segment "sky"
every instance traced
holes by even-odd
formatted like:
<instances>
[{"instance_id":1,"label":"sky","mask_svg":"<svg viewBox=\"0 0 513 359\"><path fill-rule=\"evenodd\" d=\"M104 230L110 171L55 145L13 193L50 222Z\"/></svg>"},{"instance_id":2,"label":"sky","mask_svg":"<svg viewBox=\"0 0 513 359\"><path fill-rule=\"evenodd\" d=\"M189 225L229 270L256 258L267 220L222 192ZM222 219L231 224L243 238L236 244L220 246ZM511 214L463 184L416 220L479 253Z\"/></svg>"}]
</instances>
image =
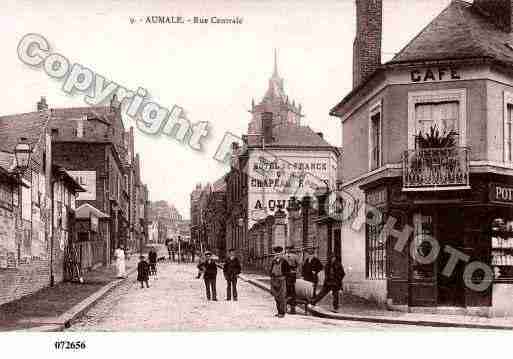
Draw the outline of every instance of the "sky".
<instances>
[{"instance_id":1,"label":"sky","mask_svg":"<svg viewBox=\"0 0 513 359\"><path fill-rule=\"evenodd\" d=\"M278 49L278 71L284 82L286 95L303 105L304 123L320 133L334 146L342 146L340 121L329 116L329 110L352 89L352 46L355 33L355 0L259 0L238 1L218 0L157 1L111 0L66 1L62 0L36 1L10 0L2 2L0 42L2 50L0 60L5 88L0 97L0 116L34 111L40 97L45 96L50 107L86 106L83 94L67 95L61 89L62 81L50 78L44 70L27 66L17 58L17 45L26 33L42 34L49 42L52 52L61 53L73 63L78 63L129 89L145 88L154 102L169 109L176 105L184 108L191 122L209 121L209 137L203 140L203 151L196 151L171 137L145 134L135 128L135 123L129 118L124 118L125 127L134 126L136 151L140 154L142 165L142 179L149 186L151 200L166 200L174 204L184 218L189 218L190 193L197 183L213 182L227 172L228 167L212 159L226 131L239 135L247 132L252 97L257 104L265 93L273 68L273 50ZM387 61L449 4L451 0L383 0L383 61ZM220 17L241 17L243 24L162 24L130 23L130 18L143 18L147 16Z\"/></svg>"}]
</instances>

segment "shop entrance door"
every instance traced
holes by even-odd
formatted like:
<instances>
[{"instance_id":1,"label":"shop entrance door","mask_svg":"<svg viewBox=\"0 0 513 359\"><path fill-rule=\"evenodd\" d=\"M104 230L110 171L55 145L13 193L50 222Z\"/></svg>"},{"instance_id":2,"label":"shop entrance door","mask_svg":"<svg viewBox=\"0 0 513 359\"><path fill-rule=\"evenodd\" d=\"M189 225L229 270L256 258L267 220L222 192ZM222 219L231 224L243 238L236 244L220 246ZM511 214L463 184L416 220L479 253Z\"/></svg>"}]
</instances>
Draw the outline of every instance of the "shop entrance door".
<instances>
[{"instance_id":1,"label":"shop entrance door","mask_svg":"<svg viewBox=\"0 0 513 359\"><path fill-rule=\"evenodd\" d=\"M409 253L410 266L408 287L409 291L409 306L426 307L432 307L437 305L437 287L436 260L428 262L425 258L428 258L431 250L430 244L425 240L429 237L434 238L436 233L435 220L436 212L428 210L422 210L413 214L413 225L414 231Z\"/></svg>"},{"instance_id":2,"label":"shop entrance door","mask_svg":"<svg viewBox=\"0 0 513 359\"><path fill-rule=\"evenodd\" d=\"M464 253L466 252L464 246L464 223L463 212L461 208L447 208L439 208L437 211L437 239L440 245L440 253L438 257L437 264L438 302L438 306L464 306L465 300L465 294L463 276L465 266L463 261L458 261L457 265L452 273L442 273L452 254L447 251L447 247L450 250L454 249Z\"/></svg>"}]
</instances>

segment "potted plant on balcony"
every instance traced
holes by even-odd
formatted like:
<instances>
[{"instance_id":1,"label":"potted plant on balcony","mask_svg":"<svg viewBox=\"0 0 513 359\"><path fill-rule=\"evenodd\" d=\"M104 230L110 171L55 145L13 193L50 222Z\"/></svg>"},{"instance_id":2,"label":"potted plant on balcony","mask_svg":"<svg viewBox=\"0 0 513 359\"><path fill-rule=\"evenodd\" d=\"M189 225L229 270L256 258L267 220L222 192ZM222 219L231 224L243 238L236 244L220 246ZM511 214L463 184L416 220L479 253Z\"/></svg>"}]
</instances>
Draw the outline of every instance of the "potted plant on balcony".
<instances>
[{"instance_id":1,"label":"potted plant on balcony","mask_svg":"<svg viewBox=\"0 0 513 359\"><path fill-rule=\"evenodd\" d=\"M433 148L446 148L455 147L457 143L457 139L458 133L453 130L440 132L437 126L435 125L430 127L429 133L424 134L420 131L415 137L416 147L420 149Z\"/></svg>"},{"instance_id":2,"label":"potted plant on balcony","mask_svg":"<svg viewBox=\"0 0 513 359\"><path fill-rule=\"evenodd\" d=\"M415 137L416 150L410 160L410 179L418 183L435 185L443 183L444 184L451 182L458 176L459 160L455 154L454 150L458 143L457 139L458 133L452 130L448 131L440 131L436 125L430 127L429 131L425 133L419 132Z\"/></svg>"}]
</instances>

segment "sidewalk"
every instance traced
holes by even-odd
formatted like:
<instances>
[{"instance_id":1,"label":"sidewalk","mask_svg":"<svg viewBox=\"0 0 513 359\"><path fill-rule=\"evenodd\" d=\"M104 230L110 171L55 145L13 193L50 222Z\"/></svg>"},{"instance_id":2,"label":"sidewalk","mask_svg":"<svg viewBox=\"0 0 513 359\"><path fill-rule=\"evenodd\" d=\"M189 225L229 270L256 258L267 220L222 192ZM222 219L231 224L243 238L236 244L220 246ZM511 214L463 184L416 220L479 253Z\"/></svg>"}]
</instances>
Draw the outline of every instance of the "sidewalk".
<instances>
[{"instance_id":1,"label":"sidewalk","mask_svg":"<svg viewBox=\"0 0 513 359\"><path fill-rule=\"evenodd\" d=\"M78 316L114 287L120 284L124 280L115 278L115 266L97 268L84 274L85 283L83 284L65 282L59 283L53 287L47 287L33 294L23 297L18 300L0 306L0 331L58 331L67 326L69 322ZM129 275L136 270L137 260L135 256L126 263L127 271Z\"/></svg>"},{"instance_id":2,"label":"sidewalk","mask_svg":"<svg viewBox=\"0 0 513 359\"><path fill-rule=\"evenodd\" d=\"M338 312L331 311L331 306L332 300L330 294L315 306L308 306L308 312L316 316L333 319L391 324L410 325L438 327L450 327L488 329L504 329L513 330L513 318L490 318L474 316L410 313L388 310L362 298L344 292L341 294L340 307ZM256 286L266 291L270 291L270 280L267 276L256 274L247 274L245 273L238 276L243 280Z\"/></svg>"}]
</instances>

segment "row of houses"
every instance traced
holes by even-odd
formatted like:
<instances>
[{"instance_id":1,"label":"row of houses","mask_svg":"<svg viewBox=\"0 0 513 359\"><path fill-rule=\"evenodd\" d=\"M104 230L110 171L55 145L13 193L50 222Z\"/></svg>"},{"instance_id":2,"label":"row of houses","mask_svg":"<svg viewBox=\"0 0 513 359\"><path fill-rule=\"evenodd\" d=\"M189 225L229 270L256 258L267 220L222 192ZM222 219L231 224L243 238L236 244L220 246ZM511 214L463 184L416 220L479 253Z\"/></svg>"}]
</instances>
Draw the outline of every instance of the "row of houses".
<instances>
[{"instance_id":1,"label":"row of houses","mask_svg":"<svg viewBox=\"0 0 513 359\"><path fill-rule=\"evenodd\" d=\"M489 316L513 315L513 254L510 243L513 239L513 71L513 1L476 0L472 3L455 0L388 62L382 64L382 0L356 0L357 29L353 47L353 89L328 112L339 120L343 129L341 149L331 146L299 123L302 114L283 93L283 83L275 71L262 103L253 107L254 117L242 144L234 144L231 170L226 176L226 219L225 246L237 248L245 263L265 267L273 244L288 244L299 250L310 245L322 259L331 254L340 255L346 271L344 289L356 295L374 300L395 310L422 312L456 313ZM294 180L297 188L292 193L285 190ZM296 190L309 186L313 193ZM305 162L306 152L312 156Z\"/></svg>"},{"instance_id":2,"label":"row of houses","mask_svg":"<svg viewBox=\"0 0 513 359\"><path fill-rule=\"evenodd\" d=\"M129 251L137 251L143 243L147 241L148 189L141 179L141 159L135 151L133 128L126 131L115 98L107 107L49 108L44 97L37 104L37 111L0 117L0 190L0 304L11 301L63 280L72 279L75 271L82 271L109 264L117 247L122 247Z\"/></svg>"},{"instance_id":3,"label":"row of houses","mask_svg":"<svg viewBox=\"0 0 513 359\"><path fill-rule=\"evenodd\" d=\"M190 221L184 219L174 205L162 200L150 202L149 227L149 241L153 243L168 243L170 240L175 242L179 239L189 242L190 238Z\"/></svg>"},{"instance_id":4,"label":"row of houses","mask_svg":"<svg viewBox=\"0 0 513 359\"><path fill-rule=\"evenodd\" d=\"M197 249L203 251L208 250L216 252L220 257L224 257L227 249L225 237L226 235L226 217L227 213L226 202L226 185L224 177L212 184L208 183L204 185L197 184L190 197L191 209L190 231L191 241Z\"/></svg>"}]
</instances>

